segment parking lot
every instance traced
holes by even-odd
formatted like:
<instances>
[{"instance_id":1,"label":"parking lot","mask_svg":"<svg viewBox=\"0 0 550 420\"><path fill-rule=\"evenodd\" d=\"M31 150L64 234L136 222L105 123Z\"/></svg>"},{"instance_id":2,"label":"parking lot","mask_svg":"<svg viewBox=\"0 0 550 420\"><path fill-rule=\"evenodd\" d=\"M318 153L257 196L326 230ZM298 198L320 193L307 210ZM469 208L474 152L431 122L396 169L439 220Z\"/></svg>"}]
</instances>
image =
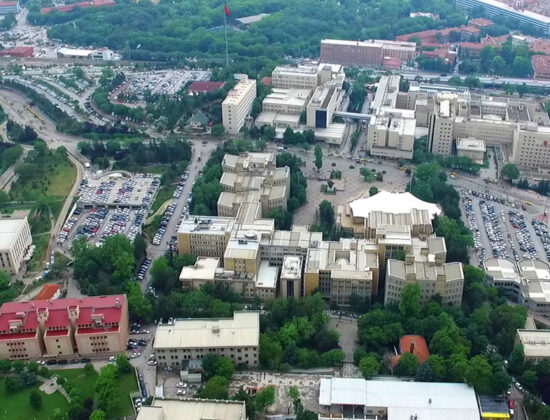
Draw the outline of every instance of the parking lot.
<instances>
[{"instance_id":1,"label":"parking lot","mask_svg":"<svg viewBox=\"0 0 550 420\"><path fill-rule=\"evenodd\" d=\"M118 96L121 92L125 97L127 102L132 103L143 102L147 91L152 95L162 94L163 95L175 95L184 86L188 83L194 81L206 81L210 80L211 72L207 70L168 70L164 71L151 71L140 73L135 73L128 76L128 81L112 93L111 98L113 102L117 101Z\"/></svg>"},{"instance_id":2,"label":"parking lot","mask_svg":"<svg viewBox=\"0 0 550 420\"><path fill-rule=\"evenodd\" d=\"M491 257L504 258L517 262L523 259L540 259L546 262L550 255L550 238L546 223L539 221L526 211L526 204L518 204L500 196L463 189L461 195L464 208L463 216L467 227L472 231L474 238L474 252L477 263L481 267L484 260Z\"/></svg>"}]
</instances>

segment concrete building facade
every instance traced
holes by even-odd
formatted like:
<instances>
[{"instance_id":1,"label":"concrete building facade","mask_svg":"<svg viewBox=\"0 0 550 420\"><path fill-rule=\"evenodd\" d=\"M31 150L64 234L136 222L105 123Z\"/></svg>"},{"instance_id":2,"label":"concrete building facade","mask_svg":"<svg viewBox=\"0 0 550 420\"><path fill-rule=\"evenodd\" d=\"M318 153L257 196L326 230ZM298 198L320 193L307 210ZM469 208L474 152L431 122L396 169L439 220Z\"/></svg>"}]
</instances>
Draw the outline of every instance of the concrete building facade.
<instances>
[{"instance_id":1,"label":"concrete building facade","mask_svg":"<svg viewBox=\"0 0 550 420\"><path fill-rule=\"evenodd\" d=\"M153 346L159 366L177 368L182 366L183 361L191 359L203 359L207 354L211 353L228 358L234 362L236 366L256 367L259 363L259 312L235 312L232 318L208 319L194 319L176 320L171 324L164 324L157 327Z\"/></svg>"},{"instance_id":2,"label":"concrete building facade","mask_svg":"<svg viewBox=\"0 0 550 420\"><path fill-rule=\"evenodd\" d=\"M230 90L222 104L222 119L225 130L230 134L234 135L238 134L251 110L253 102L256 97L256 81L249 78L245 75L239 81L234 88Z\"/></svg>"},{"instance_id":3,"label":"concrete building facade","mask_svg":"<svg viewBox=\"0 0 550 420\"><path fill-rule=\"evenodd\" d=\"M404 62L412 61L417 57L416 44L411 42L383 40L351 41L328 39L321 40L321 47L320 60L329 63L335 63L347 66L365 66L380 67L385 57L397 58Z\"/></svg>"},{"instance_id":4,"label":"concrete building facade","mask_svg":"<svg viewBox=\"0 0 550 420\"><path fill-rule=\"evenodd\" d=\"M0 219L0 269L12 274L17 274L22 266L23 260L28 249L32 243L30 228L26 215L15 212L13 216L9 218L5 217Z\"/></svg>"}]
</instances>

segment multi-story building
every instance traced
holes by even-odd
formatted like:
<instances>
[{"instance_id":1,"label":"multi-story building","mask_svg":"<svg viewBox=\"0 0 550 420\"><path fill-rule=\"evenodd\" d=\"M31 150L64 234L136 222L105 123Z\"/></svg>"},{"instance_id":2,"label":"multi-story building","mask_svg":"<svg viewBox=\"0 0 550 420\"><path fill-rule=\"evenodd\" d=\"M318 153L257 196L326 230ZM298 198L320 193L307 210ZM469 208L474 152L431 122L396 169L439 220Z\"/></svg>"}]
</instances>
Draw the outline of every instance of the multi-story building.
<instances>
[{"instance_id":1,"label":"multi-story building","mask_svg":"<svg viewBox=\"0 0 550 420\"><path fill-rule=\"evenodd\" d=\"M2 1L4 2L0 2L0 15L11 14L15 14L19 13L21 9L20 6L19 1Z\"/></svg>"},{"instance_id":2,"label":"multi-story building","mask_svg":"<svg viewBox=\"0 0 550 420\"><path fill-rule=\"evenodd\" d=\"M385 283L385 305L394 305L399 303L402 290L409 284L418 284L421 289L420 303L425 303L435 296L440 296L443 305L459 306L461 305L464 282L464 276L461 262L445 263L446 255L446 248L444 238L430 238L419 248L413 247L405 257L405 261L391 259L387 260L387 267Z\"/></svg>"},{"instance_id":3,"label":"multi-story building","mask_svg":"<svg viewBox=\"0 0 550 420\"><path fill-rule=\"evenodd\" d=\"M31 233L26 214L16 211L12 217L4 217L0 219L0 269L8 272L12 274L17 274L21 267L26 253L32 242Z\"/></svg>"},{"instance_id":4,"label":"multi-story building","mask_svg":"<svg viewBox=\"0 0 550 420\"><path fill-rule=\"evenodd\" d=\"M314 290L318 289L324 297L332 303L343 305L349 304L350 298L354 295L369 303L372 296L378 293L379 265L377 247L369 241L353 239L340 239L339 242L324 241L316 248L310 248L306 260L304 272L304 289L307 296Z\"/></svg>"},{"instance_id":5,"label":"multi-story building","mask_svg":"<svg viewBox=\"0 0 550 420\"><path fill-rule=\"evenodd\" d=\"M522 344L524 355L524 361L527 362L537 363L543 360L550 360L550 330L546 329L517 329L516 344Z\"/></svg>"},{"instance_id":6,"label":"multi-story building","mask_svg":"<svg viewBox=\"0 0 550 420\"><path fill-rule=\"evenodd\" d=\"M256 81L249 78L244 74L234 88L230 90L222 104L222 119L225 130L230 134L238 134L251 110L253 102L256 97Z\"/></svg>"},{"instance_id":7,"label":"multi-story building","mask_svg":"<svg viewBox=\"0 0 550 420\"><path fill-rule=\"evenodd\" d=\"M433 154L451 155L454 137L454 120L457 115L458 97L453 94L441 94L436 96L434 103L435 108L430 121L428 137L428 148Z\"/></svg>"},{"instance_id":8,"label":"multi-story building","mask_svg":"<svg viewBox=\"0 0 550 420\"><path fill-rule=\"evenodd\" d=\"M280 280L280 296L283 298L293 297L297 298L302 296L302 278L303 274L302 271L303 259L301 256L289 255L285 255L281 271Z\"/></svg>"},{"instance_id":9,"label":"multi-story building","mask_svg":"<svg viewBox=\"0 0 550 420\"><path fill-rule=\"evenodd\" d=\"M506 259L500 258L488 258L483 262L485 274L485 284L489 287L497 288L500 292L514 301L519 302L522 300L522 281L517 267L515 263Z\"/></svg>"},{"instance_id":10,"label":"multi-story building","mask_svg":"<svg viewBox=\"0 0 550 420\"><path fill-rule=\"evenodd\" d=\"M259 362L259 312L247 311L249 312L235 312L232 318L209 319L192 319L176 320L170 324L164 324L157 327L153 346L159 366L177 368L181 367L183 361L191 359L201 359L210 353L229 358L238 366L257 367Z\"/></svg>"},{"instance_id":11,"label":"multi-story building","mask_svg":"<svg viewBox=\"0 0 550 420\"><path fill-rule=\"evenodd\" d=\"M289 89L273 88L270 94L268 94L262 103L262 110L265 112L272 112L284 114L299 114L305 110L312 91L311 89L294 89L296 88Z\"/></svg>"},{"instance_id":12,"label":"multi-story building","mask_svg":"<svg viewBox=\"0 0 550 420\"><path fill-rule=\"evenodd\" d=\"M399 159L412 159L413 156L416 121L414 117L414 111L402 111L398 113L388 112L381 112L379 115L371 117L367 136L367 150L371 155ZM408 115L404 119L403 115Z\"/></svg>"},{"instance_id":13,"label":"multi-story building","mask_svg":"<svg viewBox=\"0 0 550 420\"><path fill-rule=\"evenodd\" d=\"M457 155L469 158L479 164L483 166L486 149L485 142L482 140L470 137L468 138L461 138L457 139Z\"/></svg>"},{"instance_id":14,"label":"multi-story building","mask_svg":"<svg viewBox=\"0 0 550 420\"><path fill-rule=\"evenodd\" d=\"M71 299L43 300L24 302L12 302L3 304L0 308L0 358L13 359L33 359L44 357L69 356L73 355L90 356L113 354L125 351L128 334L128 308L126 295L113 295Z\"/></svg>"},{"instance_id":15,"label":"multi-story building","mask_svg":"<svg viewBox=\"0 0 550 420\"><path fill-rule=\"evenodd\" d=\"M534 75L533 74L534 79L543 80L550 80L550 60L549 56L545 55L533 55L532 60Z\"/></svg>"},{"instance_id":16,"label":"multi-story building","mask_svg":"<svg viewBox=\"0 0 550 420\"><path fill-rule=\"evenodd\" d=\"M471 9L475 8L481 10L486 17L499 17L511 20L519 23L528 27L536 28L538 30L545 36L550 36L550 17L545 16L537 13L532 12L523 8L513 8L503 2L496 0L456 0L456 6Z\"/></svg>"},{"instance_id":17,"label":"multi-story building","mask_svg":"<svg viewBox=\"0 0 550 420\"><path fill-rule=\"evenodd\" d=\"M513 149L511 159L519 168L534 169L543 169L547 170L550 166L550 127L537 126L535 123L529 123L520 127L517 132L517 136L514 138Z\"/></svg>"},{"instance_id":18,"label":"multi-story building","mask_svg":"<svg viewBox=\"0 0 550 420\"><path fill-rule=\"evenodd\" d=\"M384 40L350 41L327 39L321 40L321 46L320 61L327 63L335 63L347 66L359 66L380 67L385 57L397 58L404 62L413 61L417 55L417 47L415 42L407 42Z\"/></svg>"}]
</instances>

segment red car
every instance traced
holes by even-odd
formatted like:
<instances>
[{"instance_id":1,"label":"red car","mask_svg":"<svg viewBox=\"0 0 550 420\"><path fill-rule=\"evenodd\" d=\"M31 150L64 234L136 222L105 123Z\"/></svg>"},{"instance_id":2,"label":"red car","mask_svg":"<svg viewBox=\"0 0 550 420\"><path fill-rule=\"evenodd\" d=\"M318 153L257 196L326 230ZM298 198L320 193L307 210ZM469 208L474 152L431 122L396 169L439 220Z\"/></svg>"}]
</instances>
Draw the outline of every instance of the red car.
<instances>
[{"instance_id":1,"label":"red car","mask_svg":"<svg viewBox=\"0 0 550 420\"><path fill-rule=\"evenodd\" d=\"M514 402L515 401L511 400L509 402L509 407L510 409L514 409L515 408L514 406Z\"/></svg>"}]
</instances>

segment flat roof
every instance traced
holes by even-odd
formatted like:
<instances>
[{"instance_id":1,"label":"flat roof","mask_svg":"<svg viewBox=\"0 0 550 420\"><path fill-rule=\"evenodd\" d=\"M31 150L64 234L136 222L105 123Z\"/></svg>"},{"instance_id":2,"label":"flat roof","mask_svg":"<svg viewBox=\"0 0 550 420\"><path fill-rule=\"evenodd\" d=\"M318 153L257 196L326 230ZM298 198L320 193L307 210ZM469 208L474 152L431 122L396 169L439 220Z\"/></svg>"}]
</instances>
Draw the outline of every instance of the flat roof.
<instances>
[{"instance_id":1,"label":"flat roof","mask_svg":"<svg viewBox=\"0 0 550 420\"><path fill-rule=\"evenodd\" d=\"M475 391L467 385L462 383L445 383L407 382L395 380L378 380L368 381L356 378L321 378L319 404L323 406L340 405L352 405L387 408L387 418L394 420L410 420L412 414L422 419L435 420L443 418L457 420L479 420L479 413Z\"/></svg>"},{"instance_id":2,"label":"flat roof","mask_svg":"<svg viewBox=\"0 0 550 420\"><path fill-rule=\"evenodd\" d=\"M457 141L457 149L460 150L470 151L485 152L486 150L485 141L478 139L469 137L471 138L459 138Z\"/></svg>"},{"instance_id":3,"label":"flat roof","mask_svg":"<svg viewBox=\"0 0 550 420\"><path fill-rule=\"evenodd\" d=\"M546 263L540 260L534 260L522 259L518 264L521 275L525 277L528 280L546 280L550 281L550 266Z\"/></svg>"},{"instance_id":4,"label":"flat roof","mask_svg":"<svg viewBox=\"0 0 550 420\"><path fill-rule=\"evenodd\" d=\"M200 318L194 319L190 318L175 321L173 325L161 325L157 327L154 344L154 349L191 348L214 348L237 347L247 347L258 346L259 342L259 312L250 311L242 312L234 312L233 318L209 319Z\"/></svg>"},{"instance_id":5,"label":"flat roof","mask_svg":"<svg viewBox=\"0 0 550 420\"><path fill-rule=\"evenodd\" d=\"M198 257L194 265L192 266L187 266L183 267L180 273L179 277L180 281L186 279L190 279L211 280L214 278L216 270L220 264L220 259L218 258Z\"/></svg>"},{"instance_id":6,"label":"flat roof","mask_svg":"<svg viewBox=\"0 0 550 420\"><path fill-rule=\"evenodd\" d=\"M0 219L0 250L7 250L11 249L12 245L17 238L19 232L27 222L26 217L21 219Z\"/></svg>"},{"instance_id":7,"label":"flat roof","mask_svg":"<svg viewBox=\"0 0 550 420\"><path fill-rule=\"evenodd\" d=\"M550 358L550 329L537 330L517 329L517 335L524 348L524 353L526 357L535 357Z\"/></svg>"},{"instance_id":8,"label":"flat roof","mask_svg":"<svg viewBox=\"0 0 550 420\"><path fill-rule=\"evenodd\" d=\"M183 400L159 399L155 399L151 406L142 406L138 414L137 420L180 420L184 412L186 420L246 420L246 410L245 403L241 401L215 400L187 399Z\"/></svg>"},{"instance_id":9,"label":"flat roof","mask_svg":"<svg viewBox=\"0 0 550 420\"><path fill-rule=\"evenodd\" d=\"M498 258L489 258L484 261L484 268L487 275L491 276L494 280L507 281L514 281L519 283L520 281L519 273L515 264L511 261L506 259Z\"/></svg>"},{"instance_id":10,"label":"flat roof","mask_svg":"<svg viewBox=\"0 0 550 420\"><path fill-rule=\"evenodd\" d=\"M283 258L283 263L281 273L281 279L285 279L296 280L301 278L302 272L302 260L303 260L301 256L285 255Z\"/></svg>"},{"instance_id":11,"label":"flat roof","mask_svg":"<svg viewBox=\"0 0 550 420\"><path fill-rule=\"evenodd\" d=\"M421 200L408 192L400 193L396 193L385 191L381 191L375 195L367 198L355 200L349 204L354 217L359 217L368 218L371 212L378 211L395 214L406 213L410 213L412 209L424 210L428 210L431 220L434 216L442 213L439 207L435 204Z\"/></svg>"},{"instance_id":12,"label":"flat roof","mask_svg":"<svg viewBox=\"0 0 550 420\"><path fill-rule=\"evenodd\" d=\"M550 24L550 17L545 16L525 9L517 10L511 7L506 4L499 1L493 0L475 0L479 3L492 6L509 12L518 15L524 16L529 18L534 19L547 24Z\"/></svg>"},{"instance_id":13,"label":"flat roof","mask_svg":"<svg viewBox=\"0 0 550 420\"><path fill-rule=\"evenodd\" d=\"M266 288L275 289L277 285L278 275L279 271L278 267L274 266L270 266L269 261L262 261L256 278L256 287L262 288Z\"/></svg>"}]
</instances>

